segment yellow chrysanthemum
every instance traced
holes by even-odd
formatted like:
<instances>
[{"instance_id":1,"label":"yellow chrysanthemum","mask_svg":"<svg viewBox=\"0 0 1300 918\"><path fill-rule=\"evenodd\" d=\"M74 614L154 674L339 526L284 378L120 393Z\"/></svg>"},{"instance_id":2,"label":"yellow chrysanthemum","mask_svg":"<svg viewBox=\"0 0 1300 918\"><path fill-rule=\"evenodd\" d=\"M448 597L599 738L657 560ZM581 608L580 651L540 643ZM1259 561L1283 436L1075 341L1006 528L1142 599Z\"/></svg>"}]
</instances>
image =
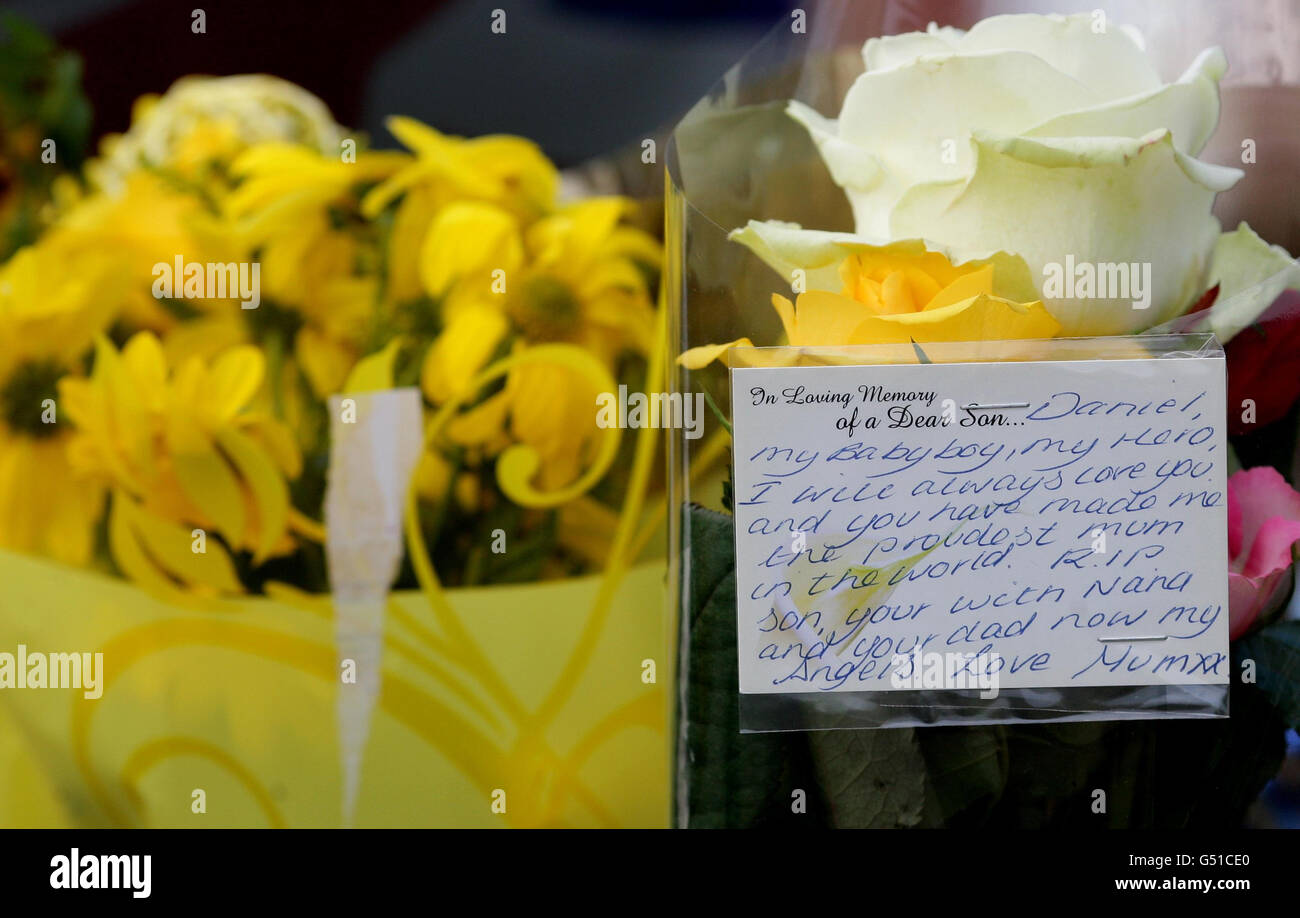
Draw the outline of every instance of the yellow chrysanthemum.
<instances>
[{"instance_id":1,"label":"yellow chrysanthemum","mask_svg":"<svg viewBox=\"0 0 1300 918\"><path fill-rule=\"evenodd\" d=\"M436 404L458 390L489 356L508 329L488 311L496 308L509 319L509 327L528 343L563 342L579 344L607 362L626 350L643 352L648 348L653 316L646 279L638 264L656 265L662 253L657 242L641 231L619 224L628 202L618 198L599 198L577 203L520 231L509 214L489 204L467 203L449 206L432 225L425 243L420 271L428 295L443 302L444 330L425 363L424 391ZM446 354L458 354L460 359L448 360Z\"/></svg>"},{"instance_id":2,"label":"yellow chrysanthemum","mask_svg":"<svg viewBox=\"0 0 1300 918\"><path fill-rule=\"evenodd\" d=\"M532 141L510 135L490 135L469 139L445 135L413 119L396 115L385 122L391 133L415 155L407 158L402 168L371 191L362 203L362 213L370 219L378 215L387 205L405 193L408 201L427 208L430 216L445 205L458 200L473 200L496 204L526 222L552 211L560 182L555 167ZM411 197L415 190L424 190L425 197Z\"/></svg>"},{"instance_id":3,"label":"yellow chrysanthemum","mask_svg":"<svg viewBox=\"0 0 1300 918\"><path fill-rule=\"evenodd\" d=\"M116 274L124 281L121 317L129 327L165 331L178 325L178 316L153 295L156 264L172 266L179 255L187 262L228 262L236 259L238 254L200 198L181 191L151 172L141 170L124 177L113 192L96 192L64 202L64 209L48 237L73 257L110 256L117 262ZM185 311L209 312L219 305L205 300L188 300L182 305Z\"/></svg>"},{"instance_id":4,"label":"yellow chrysanthemum","mask_svg":"<svg viewBox=\"0 0 1300 918\"><path fill-rule=\"evenodd\" d=\"M74 264L60 248L45 241L19 251L0 270L0 443L0 548L44 554L72 564L87 564L93 549L93 530L104 499L101 485L74 472L67 455L72 429L57 397L58 379L76 371L94 336L110 319L118 296L116 276L110 261L103 256L80 258Z\"/></svg>"},{"instance_id":5,"label":"yellow chrysanthemum","mask_svg":"<svg viewBox=\"0 0 1300 918\"><path fill-rule=\"evenodd\" d=\"M242 590L230 558L215 534L231 549L250 551L254 564L293 548L288 529L290 510L287 481L300 473L300 458L290 433L277 421L246 409L261 385L265 368L263 354L248 345L231 348L210 364L194 358L169 374L160 342L149 332L135 334L120 353L102 337L96 344L94 372L88 380L63 380L59 395L78 431L70 452L76 469L106 482L113 490L109 535L113 559L126 574L145 585L166 589L181 586L200 593L233 593ZM195 539L204 543L204 551L195 550Z\"/></svg>"},{"instance_id":6,"label":"yellow chrysanthemum","mask_svg":"<svg viewBox=\"0 0 1300 918\"><path fill-rule=\"evenodd\" d=\"M95 187L115 194L143 166L163 171L213 193L226 186L226 169L246 147L267 142L295 143L322 153L339 154L344 133L321 100L302 88L274 77L254 74L219 77L191 76L178 80L163 96L144 95L135 102L130 129L123 135L109 135L101 145L101 157L87 164L86 173Z\"/></svg>"},{"instance_id":7,"label":"yellow chrysanthemum","mask_svg":"<svg viewBox=\"0 0 1300 918\"><path fill-rule=\"evenodd\" d=\"M388 243L388 259L387 298L390 303L401 304L422 296L424 291L420 275L421 255L430 226L441 205L438 190L425 186L416 186L406 192L394 216Z\"/></svg>"},{"instance_id":8,"label":"yellow chrysanthemum","mask_svg":"<svg viewBox=\"0 0 1300 918\"><path fill-rule=\"evenodd\" d=\"M295 356L318 398L337 392L358 357L360 341L376 304L379 284L377 251L372 240L373 228L356 218L356 188L391 174L405 158L402 154L360 153L353 162L327 157L308 149L285 144L263 144L247 150L231 167L242 183L224 201L223 210L248 258L255 252L261 264L262 297L276 308L290 310L292 315L280 317L281 331L292 335Z\"/></svg>"},{"instance_id":9,"label":"yellow chrysanthemum","mask_svg":"<svg viewBox=\"0 0 1300 918\"><path fill-rule=\"evenodd\" d=\"M645 276L637 263L657 267L662 254L658 243L644 232L619 223L629 204L622 198L595 198L572 205L528 228L525 237L529 261L520 281L506 301L513 320L529 341L568 341L585 345L599 356L611 356L621 349L648 350L653 324L653 311Z\"/></svg>"},{"instance_id":10,"label":"yellow chrysanthemum","mask_svg":"<svg viewBox=\"0 0 1300 918\"><path fill-rule=\"evenodd\" d=\"M619 353L648 351L654 314L645 276L637 263L658 264L659 244L641 231L619 224L628 204L620 198L602 198L578 203L535 223L520 234L511 215L488 204L464 204L447 208L430 230L420 269L428 294L443 301L444 329L426 355L421 382L426 394L435 405L459 395L507 337L516 336L516 346L554 342L578 344L612 370ZM594 421L595 392L589 380L565 367L529 363L510 372L504 389L458 420L451 435L464 444L499 445L505 430L511 439L534 447L542 457L541 479L546 486L562 486L577 476L597 432Z\"/></svg>"},{"instance_id":11,"label":"yellow chrysanthemum","mask_svg":"<svg viewBox=\"0 0 1300 918\"><path fill-rule=\"evenodd\" d=\"M775 293L771 301L782 323L789 347L839 346L1049 338L1059 333L1060 326L1039 301L1020 303L996 295L993 263L952 264L941 252L914 251L906 246L886 246L849 255L840 265L841 293L813 289L799 295L794 303ZM725 343L692 348L679 357L680 364L695 370L725 356L732 347L753 346L748 337Z\"/></svg>"},{"instance_id":12,"label":"yellow chrysanthemum","mask_svg":"<svg viewBox=\"0 0 1300 918\"><path fill-rule=\"evenodd\" d=\"M403 303L421 295L429 286L422 273L427 272L430 228L445 210L465 204L490 204L510 215L519 226L554 212L559 181L557 170L531 141L502 134L469 139L444 135L410 118L394 117L387 122L392 133L415 154L393 175L370 191L362 202L362 214L371 220L400 195L389 238L387 296L392 303Z\"/></svg>"},{"instance_id":13,"label":"yellow chrysanthemum","mask_svg":"<svg viewBox=\"0 0 1300 918\"><path fill-rule=\"evenodd\" d=\"M567 367L537 363L517 367L508 374L505 387L471 411L459 416L448 428L449 437L460 445L478 448L489 454L497 453L512 442L524 443L537 451L541 462L537 482L543 490L556 490L576 479L592 453L593 443L599 432L595 424L595 408L598 391L583 375Z\"/></svg>"},{"instance_id":14,"label":"yellow chrysanthemum","mask_svg":"<svg viewBox=\"0 0 1300 918\"><path fill-rule=\"evenodd\" d=\"M492 303L480 301L463 305L447 318L444 329L429 348L422 367L421 385L425 393L434 404L442 404L461 393L475 374L487 363L509 331L509 323L504 313Z\"/></svg>"}]
</instances>

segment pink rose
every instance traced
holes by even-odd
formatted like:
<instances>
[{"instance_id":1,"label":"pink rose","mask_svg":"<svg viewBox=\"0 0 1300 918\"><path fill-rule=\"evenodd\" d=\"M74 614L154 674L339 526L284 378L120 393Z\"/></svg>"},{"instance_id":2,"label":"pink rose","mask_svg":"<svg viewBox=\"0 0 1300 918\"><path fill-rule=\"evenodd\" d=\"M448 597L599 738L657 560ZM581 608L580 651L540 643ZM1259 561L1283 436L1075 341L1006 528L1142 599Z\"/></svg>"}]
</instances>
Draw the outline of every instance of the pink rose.
<instances>
[{"instance_id":1,"label":"pink rose","mask_svg":"<svg viewBox=\"0 0 1300 918\"><path fill-rule=\"evenodd\" d=\"M1227 481L1228 516L1230 641L1239 638L1262 617L1276 611L1287 598L1292 582L1289 574L1293 560L1292 546L1300 539L1300 496L1274 468L1265 466L1236 472Z\"/></svg>"}]
</instances>

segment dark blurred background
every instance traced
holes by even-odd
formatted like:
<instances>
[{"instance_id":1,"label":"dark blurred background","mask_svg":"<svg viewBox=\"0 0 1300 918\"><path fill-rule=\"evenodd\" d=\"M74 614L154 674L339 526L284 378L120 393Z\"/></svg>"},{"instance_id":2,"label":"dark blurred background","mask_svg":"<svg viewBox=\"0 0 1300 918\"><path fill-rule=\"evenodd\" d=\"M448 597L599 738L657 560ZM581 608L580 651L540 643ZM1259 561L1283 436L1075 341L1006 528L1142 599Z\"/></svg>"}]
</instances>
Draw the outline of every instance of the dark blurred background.
<instances>
[{"instance_id":1,"label":"dark blurred background","mask_svg":"<svg viewBox=\"0 0 1300 918\"><path fill-rule=\"evenodd\" d=\"M387 114L407 114L452 134L515 133L533 138L563 167L636 143L672 123L795 4L774 0L662 0L656 3L580 0L218 0L5 0L0 7L26 18L81 55L85 65L84 86L94 109L94 136L127 128L132 100L145 92L162 92L182 75L266 72L298 83L324 99L340 124L365 130L376 147L395 146L382 125ZM206 12L206 34L194 34L190 26L195 8ZM505 11L505 34L494 34L491 27L494 9Z\"/></svg>"}]
</instances>

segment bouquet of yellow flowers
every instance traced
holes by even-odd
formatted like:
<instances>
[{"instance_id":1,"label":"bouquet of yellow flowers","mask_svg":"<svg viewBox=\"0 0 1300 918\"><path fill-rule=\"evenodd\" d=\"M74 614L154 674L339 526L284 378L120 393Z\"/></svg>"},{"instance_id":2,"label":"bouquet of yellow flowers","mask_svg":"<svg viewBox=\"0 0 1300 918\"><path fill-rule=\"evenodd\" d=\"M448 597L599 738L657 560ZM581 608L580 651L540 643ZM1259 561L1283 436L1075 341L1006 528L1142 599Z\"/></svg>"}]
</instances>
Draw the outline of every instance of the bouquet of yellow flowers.
<instances>
[{"instance_id":1,"label":"bouquet of yellow flowers","mask_svg":"<svg viewBox=\"0 0 1300 918\"><path fill-rule=\"evenodd\" d=\"M359 822L574 824L658 823L667 817L664 700L652 671L663 642L659 568L633 568L655 531L657 514L643 512L657 443L651 430L634 439L594 423L598 396L622 385L653 388L663 334L656 303L661 247L635 202L618 196L561 201L558 170L533 142L515 136L452 137L404 116L387 121L403 150L374 151L305 90L267 75L183 79L162 96L139 99L127 133L108 138L82 171L52 181L45 229L0 267L0 561L20 586L0 611L0 634L31 643L36 619L58 640L108 646L108 669L134 666L133 638L155 651L170 643L150 628L198 628L197 643L249 654L248 680L271 662L299 672L269 676L261 691L292 709L297 690L275 680L340 681L333 657L325 498L330 472L331 397L417 387L425 420L405 518L407 550L395 582L388 615L381 709L426 747L403 749L377 720L374 743L390 743L382 758L404 776L438 774L465 785L422 812L402 796L360 802ZM328 732L291 753L272 747L280 712L257 714L259 738L208 723L202 738L146 737L208 705L236 711L228 683L204 703L161 714L157 687L139 688L150 713L121 721L115 732L140 734L94 756L83 749L81 698L51 714L17 705L17 720L61 750L59 761L18 768L14 797L31 797L35 771L90 788L77 820L124 824L183 824L203 819L199 809L142 806L158 758L196 754L221 764L249 805L225 824L337 824L334 793L288 808L272 789L291 781L334 782ZM617 658L627 689L582 694L585 678ZM7 810L5 750L0 748L0 819L48 824L55 817ZM289 720L332 722L317 684ZM441 587L541 582L558 583L455 598ZM604 755L636 759L611 784L587 763ZM634 753L601 751L624 726L643 729ZM35 566L32 555L90 570ZM180 669L207 665L195 649ZM104 760L124 769L105 779ZM94 607L72 620L69 606Z\"/></svg>"},{"instance_id":2,"label":"bouquet of yellow flowers","mask_svg":"<svg viewBox=\"0 0 1300 918\"><path fill-rule=\"evenodd\" d=\"M430 413L446 408L446 425L428 441L417 471L423 528L440 572L454 582L489 583L577 573L604 559L591 527L607 526L619 491L607 482L602 499L586 496L612 466L618 452L601 448L592 416L597 394L645 373L654 335L659 243L629 221L634 203L611 197L559 203L557 170L531 141L507 136L458 139L401 116L388 122L407 152L365 150L305 91L267 76L183 80L162 98L141 99L128 134L105 141L102 156L86 165L86 183L60 182L53 225L4 265L0 292L7 347L0 373L3 413L0 545L83 565L97 559L141 584L199 594L256 593L267 578L318 591L327 398L350 389L419 385ZM498 528L526 544L503 566L484 553ZM202 554L189 550L196 528L212 540ZM522 447L530 461L494 463ZM38 499L30 481L49 482Z\"/></svg>"}]
</instances>

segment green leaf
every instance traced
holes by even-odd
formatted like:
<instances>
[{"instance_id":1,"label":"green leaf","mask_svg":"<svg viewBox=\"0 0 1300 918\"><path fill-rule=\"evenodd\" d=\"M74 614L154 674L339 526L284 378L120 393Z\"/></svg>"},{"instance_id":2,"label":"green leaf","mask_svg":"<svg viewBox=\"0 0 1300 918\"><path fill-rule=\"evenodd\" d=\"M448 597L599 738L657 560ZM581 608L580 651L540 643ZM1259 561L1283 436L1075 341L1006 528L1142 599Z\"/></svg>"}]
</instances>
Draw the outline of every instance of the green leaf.
<instances>
[{"instance_id":1,"label":"green leaf","mask_svg":"<svg viewBox=\"0 0 1300 918\"><path fill-rule=\"evenodd\" d=\"M686 720L684 730L688 827L750 827L783 823L813 827L819 824L817 790L801 733L740 734L739 730L737 645L733 523L731 517L693 505L687 509L690 557L689 588ZM792 803L795 790L806 792L807 813L794 813Z\"/></svg>"},{"instance_id":2,"label":"green leaf","mask_svg":"<svg viewBox=\"0 0 1300 918\"><path fill-rule=\"evenodd\" d=\"M927 728L916 732L925 761L930 790L927 801L927 824L950 826L980 825L1000 800L1006 786L1010 765L1005 726L994 725Z\"/></svg>"},{"instance_id":3,"label":"green leaf","mask_svg":"<svg viewBox=\"0 0 1300 918\"><path fill-rule=\"evenodd\" d=\"M1107 792L1107 812L1103 817L1080 815L1072 824L1095 824L1102 818L1109 827L1132 829L1241 829L1248 809L1265 785L1276 774L1284 749L1284 726L1270 702L1255 686L1236 683L1231 686L1230 717L1211 720L1132 721L1117 725L1106 742L1107 758L1088 783ZM1072 811L1086 813L1087 799L1070 803Z\"/></svg>"},{"instance_id":4,"label":"green leaf","mask_svg":"<svg viewBox=\"0 0 1300 918\"><path fill-rule=\"evenodd\" d=\"M889 828L912 827L920 824L925 804L925 763L913 729L866 730L844 729L815 731L808 735L819 786L828 803L831 826L838 828Z\"/></svg>"},{"instance_id":5,"label":"green leaf","mask_svg":"<svg viewBox=\"0 0 1300 918\"><path fill-rule=\"evenodd\" d=\"M724 584L729 575L733 581L730 588L734 597L734 524L730 516L695 505L687 507L688 520L690 571L690 604L692 629L703 612L708 601Z\"/></svg>"},{"instance_id":6,"label":"green leaf","mask_svg":"<svg viewBox=\"0 0 1300 918\"><path fill-rule=\"evenodd\" d=\"M1243 638L1236 643L1235 647L1240 659L1254 659L1258 687L1277 709L1283 720L1293 728L1300 728L1300 621L1288 620L1275 623ZM1240 673L1240 665L1235 672Z\"/></svg>"},{"instance_id":7,"label":"green leaf","mask_svg":"<svg viewBox=\"0 0 1300 918\"><path fill-rule=\"evenodd\" d=\"M12 51L17 56L41 57L52 53L54 49L53 43L43 32L30 22L10 12L5 12L0 17L0 25L3 29Z\"/></svg>"},{"instance_id":8,"label":"green leaf","mask_svg":"<svg viewBox=\"0 0 1300 918\"><path fill-rule=\"evenodd\" d=\"M1241 462L1232 443L1229 441L1226 445L1226 457L1225 455L1226 474L1228 477L1243 469Z\"/></svg>"},{"instance_id":9,"label":"green leaf","mask_svg":"<svg viewBox=\"0 0 1300 918\"><path fill-rule=\"evenodd\" d=\"M1088 792L1098 784L1091 777L1113 752L1105 741L1113 724L1102 722L1015 725L1007 728L1007 750L1010 763L1004 797L996 815L997 821L1009 828L1038 828L1076 824L1089 818Z\"/></svg>"}]
</instances>

